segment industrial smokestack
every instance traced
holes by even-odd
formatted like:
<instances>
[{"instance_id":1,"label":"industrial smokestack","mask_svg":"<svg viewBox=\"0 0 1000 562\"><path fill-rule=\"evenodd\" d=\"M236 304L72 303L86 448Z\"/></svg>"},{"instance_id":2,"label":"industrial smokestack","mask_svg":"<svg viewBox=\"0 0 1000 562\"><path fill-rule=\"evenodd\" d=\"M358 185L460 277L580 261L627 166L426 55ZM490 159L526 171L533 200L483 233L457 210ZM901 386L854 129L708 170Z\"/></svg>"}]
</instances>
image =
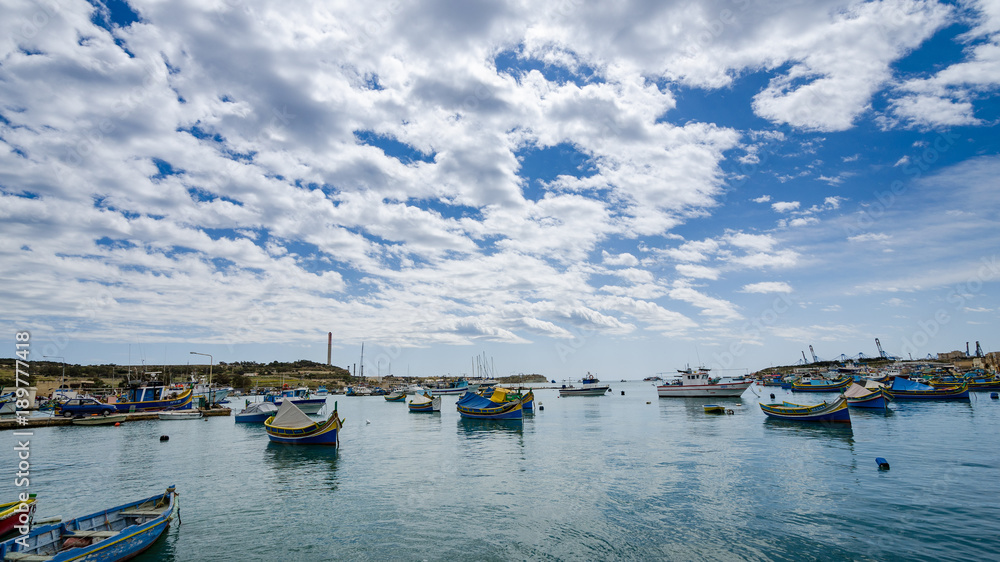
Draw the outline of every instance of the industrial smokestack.
<instances>
[{"instance_id":1,"label":"industrial smokestack","mask_svg":"<svg viewBox=\"0 0 1000 562\"><path fill-rule=\"evenodd\" d=\"M332 344L332 332L328 332L328 343L327 362L327 366L331 366Z\"/></svg>"}]
</instances>

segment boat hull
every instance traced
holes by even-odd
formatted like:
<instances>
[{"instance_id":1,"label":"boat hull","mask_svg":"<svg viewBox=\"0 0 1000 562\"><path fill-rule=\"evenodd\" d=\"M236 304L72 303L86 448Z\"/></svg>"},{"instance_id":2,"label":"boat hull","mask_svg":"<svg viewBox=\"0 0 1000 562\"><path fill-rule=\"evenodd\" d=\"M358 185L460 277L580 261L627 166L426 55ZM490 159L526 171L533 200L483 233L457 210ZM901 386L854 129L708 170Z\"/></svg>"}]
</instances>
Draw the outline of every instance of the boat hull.
<instances>
[{"instance_id":1,"label":"boat hull","mask_svg":"<svg viewBox=\"0 0 1000 562\"><path fill-rule=\"evenodd\" d=\"M0 504L0 537L3 537L14 531L16 527L31 521L35 510L36 494L30 494L27 501L23 502L17 501ZM26 520L22 522L21 514L27 514Z\"/></svg>"},{"instance_id":2,"label":"boat hull","mask_svg":"<svg viewBox=\"0 0 1000 562\"><path fill-rule=\"evenodd\" d=\"M759 404L762 410L768 417L781 420L802 422L851 423L846 399L842 397L830 404L824 403L813 406L807 406L785 402L778 404Z\"/></svg>"},{"instance_id":3,"label":"boat hull","mask_svg":"<svg viewBox=\"0 0 1000 562\"><path fill-rule=\"evenodd\" d=\"M888 404L892 399L892 395L887 393L885 390L880 388L878 391L873 392L869 395L860 397L846 397L849 407L868 409L879 409L883 410L888 409Z\"/></svg>"},{"instance_id":4,"label":"boat hull","mask_svg":"<svg viewBox=\"0 0 1000 562\"><path fill-rule=\"evenodd\" d=\"M472 419L489 419L500 420L523 419L523 405L522 400L518 400L500 404L492 403L488 400L472 393L468 393L464 397L457 402L456 407L461 417ZM466 398L473 400L472 405L463 403ZM495 406L476 407L484 404L495 404Z\"/></svg>"},{"instance_id":5,"label":"boat hull","mask_svg":"<svg viewBox=\"0 0 1000 562\"><path fill-rule=\"evenodd\" d=\"M158 400L134 402L118 402L114 404L108 404L118 412L127 413L133 411L138 412L147 411L170 410L189 408L192 402L193 392L189 389L176 398L167 400Z\"/></svg>"},{"instance_id":6,"label":"boat hull","mask_svg":"<svg viewBox=\"0 0 1000 562\"><path fill-rule=\"evenodd\" d=\"M310 415L316 415L326 404L326 399L292 399L292 402L303 412ZM283 400L288 398L283 398L275 401L275 405L280 406Z\"/></svg>"},{"instance_id":7,"label":"boat hull","mask_svg":"<svg viewBox=\"0 0 1000 562\"><path fill-rule=\"evenodd\" d=\"M740 383L732 383L712 385L665 385L657 387L657 391L658 397L739 397L754 383L751 381Z\"/></svg>"},{"instance_id":8,"label":"boat hull","mask_svg":"<svg viewBox=\"0 0 1000 562\"><path fill-rule=\"evenodd\" d=\"M600 386L602 387L588 388L563 388L559 389L559 396L603 396L610 390L610 386Z\"/></svg>"},{"instance_id":9,"label":"boat hull","mask_svg":"<svg viewBox=\"0 0 1000 562\"><path fill-rule=\"evenodd\" d=\"M441 405L441 398L437 396L433 397L424 395L425 400L420 400L416 399L412 400L407 403L410 412L423 413L428 413L439 412Z\"/></svg>"},{"instance_id":10,"label":"boat hull","mask_svg":"<svg viewBox=\"0 0 1000 562\"><path fill-rule=\"evenodd\" d=\"M820 385L792 383L790 389L794 392L838 392L848 387L854 380L850 377L845 377L845 378L830 384L818 384Z\"/></svg>"},{"instance_id":11,"label":"boat hull","mask_svg":"<svg viewBox=\"0 0 1000 562\"><path fill-rule=\"evenodd\" d=\"M913 390L895 389L891 390L892 395L895 400L907 401L924 400L963 400L967 401L970 399L969 392L969 388L967 384L953 387L937 388L933 390Z\"/></svg>"},{"instance_id":12,"label":"boat hull","mask_svg":"<svg viewBox=\"0 0 1000 562\"><path fill-rule=\"evenodd\" d=\"M167 529L173 517L175 507L174 492L172 486L166 493L81 517L65 523L34 527L28 535L20 536L0 544L0 559L4 559L16 552L21 552L20 558L15 555L10 559L32 559L25 556L36 555L37 559L49 562L62 562L72 560L85 560L89 562L116 562L130 559L147 550ZM76 541L68 547L65 541ZM149 508L143 509L144 504L150 504Z\"/></svg>"},{"instance_id":13,"label":"boat hull","mask_svg":"<svg viewBox=\"0 0 1000 562\"><path fill-rule=\"evenodd\" d=\"M160 420L182 420L199 419L203 417L203 412L196 410L191 410L189 411L161 412L157 415Z\"/></svg>"},{"instance_id":14,"label":"boat hull","mask_svg":"<svg viewBox=\"0 0 1000 562\"><path fill-rule=\"evenodd\" d=\"M265 430L271 442L292 445L306 445L339 446L339 430L342 426L343 420L339 419L337 412L335 409L329 419L323 423L304 428L287 428L271 425L273 416L264 422Z\"/></svg>"},{"instance_id":15,"label":"boat hull","mask_svg":"<svg viewBox=\"0 0 1000 562\"><path fill-rule=\"evenodd\" d=\"M125 421L128 417L124 414L109 414L111 415L104 416L96 415L78 418L74 418L72 421L73 425L111 425Z\"/></svg>"}]
</instances>

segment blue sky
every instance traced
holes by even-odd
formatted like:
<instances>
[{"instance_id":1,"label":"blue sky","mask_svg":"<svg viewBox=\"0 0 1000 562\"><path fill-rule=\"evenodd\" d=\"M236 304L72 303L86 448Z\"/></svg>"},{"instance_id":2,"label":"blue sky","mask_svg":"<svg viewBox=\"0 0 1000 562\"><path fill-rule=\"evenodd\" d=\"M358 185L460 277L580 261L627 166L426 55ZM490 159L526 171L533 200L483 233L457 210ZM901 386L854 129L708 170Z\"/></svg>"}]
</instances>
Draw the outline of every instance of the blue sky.
<instances>
[{"instance_id":1,"label":"blue sky","mask_svg":"<svg viewBox=\"0 0 1000 562\"><path fill-rule=\"evenodd\" d=\"M796 362L811 344L820 358L876 354L875 337L891 355L918 358L980 342L987 351L998 349L1000 255L998 121L1000 117L1000 3L897 0L780 5L762 1L587 3L569 0L542 7L500 2L398 1L351 6L246 1L158 3L10 2L0 8L0 286L0 323L8 333L31 329L33 358L61 356L71 363L188 363L191 351L211 353L216 361L326 359L326 332L334 333L334 364L354 365L365 341L366 371L427 376L466 373L481 352L493 357L498 373L537 372L558 380L593 372L608 379L639 378L697 363L734 372Z\"/></svg>"}]
</instances>

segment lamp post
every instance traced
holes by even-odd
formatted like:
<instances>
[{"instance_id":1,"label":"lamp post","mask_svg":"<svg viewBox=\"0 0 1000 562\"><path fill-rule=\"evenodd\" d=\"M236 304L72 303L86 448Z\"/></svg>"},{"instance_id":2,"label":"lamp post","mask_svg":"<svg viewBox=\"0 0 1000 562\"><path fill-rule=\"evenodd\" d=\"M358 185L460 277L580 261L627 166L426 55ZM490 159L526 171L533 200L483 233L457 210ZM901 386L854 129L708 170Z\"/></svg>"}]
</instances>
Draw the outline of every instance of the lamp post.
<instances>
[{"instance_id":1,"label":"lamp post","mask_svg":"<svg viewBox=\"0 0 1000 562\"><path fill-rule=\"evenodd\" d=\"M212 391L211 387L212 375L212 368L214 361L214 357L210 354L191 351L190 354L193 354L207 356L210 358L210 368L208 384L208 395L207 399L209 408L211 408L212 398Z\"/></svg>"},{"instance_id":2,"label":"lamp post","mask_svg":"<svg viewBox=\"0 0 1000 562\"><path fill-rule=\"evenodd\" d=\"M43 358L57 358L62 360L62 375L60 384L60 388L56 390L61 390L65 383L65 358L61 356L55 356L43 355ZM53 392L53 399L55 399L56 392Z\"/></svg>"}]
</instances>

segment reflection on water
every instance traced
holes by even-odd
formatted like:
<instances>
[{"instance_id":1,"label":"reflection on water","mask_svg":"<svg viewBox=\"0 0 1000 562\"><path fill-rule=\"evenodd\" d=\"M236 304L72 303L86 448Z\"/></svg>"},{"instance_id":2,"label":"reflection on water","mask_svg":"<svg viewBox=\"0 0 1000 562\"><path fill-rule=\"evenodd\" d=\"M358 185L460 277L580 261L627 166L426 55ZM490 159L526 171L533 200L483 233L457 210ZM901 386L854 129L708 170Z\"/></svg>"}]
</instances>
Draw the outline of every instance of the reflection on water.
<instances>
[{"instance_id":1,"label":"reflection on water","mask_svg":"<svg viewBox=\"0 0 1000 562\"><path fill-rule=\"evenodd\" d=\"M303 472L306 471L322 475L327 484L329 489L335 490L337 486L336 476L338 453L338 447L322 446L308 446L280 444L269 441L263 452L265 465L272 469L280 482L288 478L301 478Z\"/></svg>"},{"instance_id":2,"label":"reflection on water","mask_svg":"<svg viewBox=\"0 0 1000 562\"><path fill-rule=\"evenodd\" d=\"M473 419L460 417L458 421L459 431L466 436L475 439L488 439L495 435L514 434L519 435L523 434L524 421L520 419L504 420L493 420Z\"/></svg>"},{"instance_id":3,"label":"reflection on water","mask_svg":"<svg viewBox=\"0 0 1000 562\"><path fill-rule=\"evenodd\" d=\"M766 417L763 422L766 430L785 437L795 437L824 440L835 439L840 440L849 446L854 446L854 433L851 425L842 423L803 422L783 420Z\"/></svg>"}]
</instances>

